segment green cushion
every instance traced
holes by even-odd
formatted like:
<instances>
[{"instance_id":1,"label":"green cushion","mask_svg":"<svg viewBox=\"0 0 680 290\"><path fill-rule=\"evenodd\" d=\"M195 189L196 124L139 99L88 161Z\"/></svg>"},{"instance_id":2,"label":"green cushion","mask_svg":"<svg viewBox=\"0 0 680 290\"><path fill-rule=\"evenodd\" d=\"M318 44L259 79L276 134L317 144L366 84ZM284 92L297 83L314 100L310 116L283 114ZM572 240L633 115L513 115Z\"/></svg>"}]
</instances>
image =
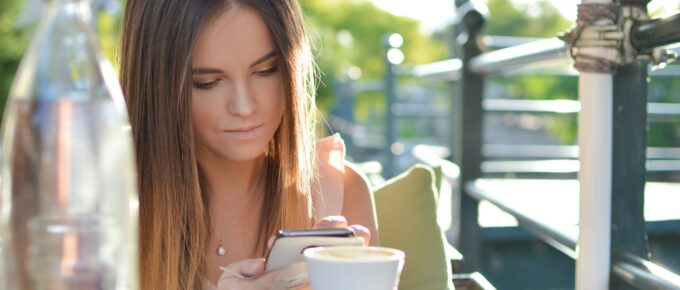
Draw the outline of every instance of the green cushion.
<instances>
[{"instance_id":1,"label":"green cushion","mask_svg":"<svg viewBox=\"0 0 680 290\"><path fill-rule=\"evenodd\" d=\"M374 190L380 242L381 246L396 248L406 252L405 265L400 278L399 290L438 290L453 289L451 274L451 266L445 251L446 239L437 222L436 211L437 188L433 170L423 165L415 165L404 173L388 181L380 187Z\"/></svg>"},{"instance_id":2,"label":"green cushion","mask_svg":"<svg viewBox=\"0 0 680 290\"><path fill-rule=\"evenodd\" d=\"M439 200L441 192L442 178L443 173L441 166L437 166L435 167L430 167L433 171L434 175L434 182L436 190L436 204Z\"/></svg>"}]
</instances>

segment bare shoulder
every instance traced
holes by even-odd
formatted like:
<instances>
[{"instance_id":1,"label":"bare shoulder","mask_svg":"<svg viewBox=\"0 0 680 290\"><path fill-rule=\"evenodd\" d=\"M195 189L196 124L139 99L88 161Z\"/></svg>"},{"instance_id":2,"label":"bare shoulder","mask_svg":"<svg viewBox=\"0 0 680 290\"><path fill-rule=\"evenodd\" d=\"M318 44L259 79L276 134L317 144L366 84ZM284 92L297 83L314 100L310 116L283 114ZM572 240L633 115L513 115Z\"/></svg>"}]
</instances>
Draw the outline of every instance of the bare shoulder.
<instances>
[{"instance_id":1,"label":"bare shoulder","mask_svg":"<svg viewBox=\"0 0 680 290\"><path fill-rule=\"evenodd\" d=\"M355 164L346 160L344 163L344 172L345 170L344 179L344 186L346 194L364 195L372 195L368 179L365 173Z\"/></svg>"},{"instance_id":2,"label":"bare shoulder","mask_svg":"<svg viewBox=\"0 0 680 290\"><path fill-rule=\"evenodd\" d=\"M375 209L373 195L367 177L359 167L351 162L345 161L344 187L343 214L346 217L349 224L358 224L368 228L371 233L371 245L377 245L378 241L377 224L375 216Z\"/></svg>"}]
</instances>

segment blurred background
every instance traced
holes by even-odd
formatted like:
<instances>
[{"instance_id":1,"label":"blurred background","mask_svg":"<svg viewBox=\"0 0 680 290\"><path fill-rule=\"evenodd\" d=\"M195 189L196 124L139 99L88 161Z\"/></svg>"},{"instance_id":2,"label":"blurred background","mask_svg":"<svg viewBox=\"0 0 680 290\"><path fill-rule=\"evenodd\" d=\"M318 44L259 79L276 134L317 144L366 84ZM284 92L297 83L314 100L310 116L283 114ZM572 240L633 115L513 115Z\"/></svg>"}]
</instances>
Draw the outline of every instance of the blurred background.
<instances>
[{"instance_id":1,"label":"blurred background","mask_svg":"<svg viewBox=\"0 0 680 290\"><path fill-rule=\"evenodd\" d=\"M412 149L420 143L441 149L440 156L449 158L453 135L452 104L457 87L455 77L445 76L439 79L417 77L416 65L437 62L441 65L456 65L444 62L458 55L454 39L456 14L454 0L301 0L320 74L317 102L323 116L321 134L341 132L348 148L348 158L360 163L369 174L375 186L417 162ZM555 68L493 75L486 78L484 100L502 101L488 104L503 107L503 100L563 100L565 105L550 113L497 110L484 115L484 160L502 162L482 164L483 177L512 178L547 178L547 174L538 170L516 170L501 161L516 160L531 161L551 159L566 161L550 178L575 179L578 168L576 163L577 119L573 105L577 98L577 74L566 64L559 64ZM517 220L482 202L480 209L479 224L485 228L484 238L482 271L498 289L573 289L574 262L517 227ZM488 0L489 16L483 31L486 49L491 50L556 36L570 28L576 17L577 0ZM39 16L40 0L0 0L0 106L4 106L14 74ZM648 157L656 162L648 164L648 181L680 182L680 119L676 113L651 115L648 124ZM104 51L117 68L117 43L124 1L94 0L97 30ZM655 71L667 72L650 77L647 100L662 110L680 105L680 66L676 64ZM680 272L680 234L677 223L657 231L651 247L659 263ZM672 207L680 198L674 187L651 211L670 215L653 217L652 220L677 219L677 211ZM651 16L660 16L680 10L680 0L652 0L648 6ZM388 63L393 64L396 71L393 102L388 104L386 89ZM445 212L440 221L444 228L455 227L450 201L440 206ZM395 133L393 144L386 136L387 107L392 107ZM397 42L400 51L388 56L387 40ZM454 244L458 234L455 230L446 233ZM568 223L575 223L573 212L565 213ZM402 38L385 38L397 32ZM545 267L556 270L543 273ZM534 277L537 270L542 277Z\"/></svg>"},{"instance_id":2,"label":"blurred background","mask_svg":"<svg viewBox=\"0 0 680 290\"><path fill-rule=\"evenodd\" d=\"M356 139L349 155L356 161L380 160L380 134L370 134L382 130L385 121L386 103L384 93L381 89L354 90L352 107L336 111L341 102L340 95L348 82L362 82L379 86L385 75L384 47L382 38L389 33L399 33L403 38L403 64L419 64L448 59L455 55L453 40L454 1L438 0L407 1L383 0L301 0L321 76L317 99L318 106L326 117L326 130L343 130L338 123L348 121L355 125ZM484 28L484 35L521 37L526 39L552 37L567 30L575 20L577 0L487 0L491 19ZM0 104L3 108L15 72L33 29L40 5L40 0L0 0ZM514 114L510 115L496 115L487 122L489 126L502 125L503 129L491 128L487 132L488 143L576 144L576 125L574 116L542 116ZM573 77L542 75L494 77L487 88L486 98L556 99L576 100L577 79ZM449 132L446 118L433 117L399 120L396 129L404 152L408 151L408 144L428 143L445 145ZM117 42L124 1L110 0L95 0L96 24L103 50L117 66ZM399 80L398 98L406 103L429 103L441 108L449 108L451 85L440 82L426 82L406 77ZM680 120L665 120L649 124L649 147L680 147ZM675 77L658 77L651 80L649 91L649 102L678 102L680 98L680 84ZM659 15L678 9L680 0L654 0L649 4L650 14ZM407 157L394 171L398 172L410 163Z\"/></svg>"}]
</instances>

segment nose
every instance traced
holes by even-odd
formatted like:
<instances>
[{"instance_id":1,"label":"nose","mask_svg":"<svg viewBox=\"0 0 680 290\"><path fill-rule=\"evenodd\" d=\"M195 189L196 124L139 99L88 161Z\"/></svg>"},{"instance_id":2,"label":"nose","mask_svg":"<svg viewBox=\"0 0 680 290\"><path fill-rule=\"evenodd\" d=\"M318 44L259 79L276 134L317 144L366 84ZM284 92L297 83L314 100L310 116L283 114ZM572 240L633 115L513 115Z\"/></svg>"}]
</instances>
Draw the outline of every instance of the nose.
<instances>
[{"instance_id":1,"label":"nose","mask_svg":"<svg viewBox=\"0 0 680 290\"><path fill-rule=\"evenodd\" d=\"M233 115L237 116L246 117L252 115L256 110L256 103L252 92L249 88L247 82L243 81L239 81L235 83L234 90L235 90L227 105L228 112Z\"/></svg>"}]
</instances>

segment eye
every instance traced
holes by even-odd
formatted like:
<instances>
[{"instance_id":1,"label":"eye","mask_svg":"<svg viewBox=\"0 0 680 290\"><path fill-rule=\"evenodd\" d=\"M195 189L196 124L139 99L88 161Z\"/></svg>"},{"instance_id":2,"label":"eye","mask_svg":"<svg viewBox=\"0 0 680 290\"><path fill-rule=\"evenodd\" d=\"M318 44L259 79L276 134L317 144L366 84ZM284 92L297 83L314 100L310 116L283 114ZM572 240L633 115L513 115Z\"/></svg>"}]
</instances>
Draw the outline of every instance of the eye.
<instances>
[{"instance_id":1,"label":"eye","mask_svg":"<svg viewBox=\"0 0 680 290\"><path fill-rule=\"evenodd\" d=\"M216 86L221 80L217 79L212 81L206 82L193 81L193 86L195 89L204 90L208 90Z\"/></svg>"},{"instance_id":2,"label":"eye","mask_svg":"<svg viewBox=\"0 0 680 290\"><path fill-rule=\"evenodd\" d=\"M264 70L253 72L256 74L262 76L268 76L278 72L280 66L276 65L272 67Z\"/></svg>"}]
</instances>

